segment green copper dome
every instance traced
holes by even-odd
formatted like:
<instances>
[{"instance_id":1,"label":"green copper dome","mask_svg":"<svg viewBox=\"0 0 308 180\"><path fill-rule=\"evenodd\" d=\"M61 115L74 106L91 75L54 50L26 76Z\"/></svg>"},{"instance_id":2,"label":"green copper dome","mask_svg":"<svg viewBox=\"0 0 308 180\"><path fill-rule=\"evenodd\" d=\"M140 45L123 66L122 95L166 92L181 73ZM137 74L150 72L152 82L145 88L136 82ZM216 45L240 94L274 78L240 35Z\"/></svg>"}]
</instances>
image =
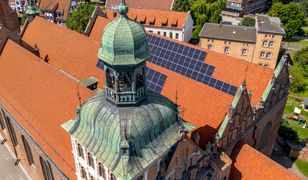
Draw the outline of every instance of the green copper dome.
<instances>
[{"instance_id":1,"label":"green copper dome","mask_svg":"<svg viewBox=\"0 0 308 180\"><path fill-rule=\"evenodd\" d=\"M33 1L34 0L30 0L29 3L26 8L25 14L28 15L35 15L39 14L39 10L38 9Z\"/></svg>"},{"instance_id":2,"label":"green copper dome","mask_svg":"<svg viewBox=\"0 0 308 180\"><path fill-rule=\"evenodd\" d=\"M124 107L118 107L106 99L106 93L105 92L91 98L78 109L78 118L67 122L61 126L80 142L93 155L120 179L133 179L145 169L146 169L154 162L160 158L181 138L181 131L185 124L181 119L177 118L176 107L173 103L166 98L158 94L149 92L147 100L138 106Z\"/></svg>"},{"instance_id":3,"label":"green copper dome","mask_svg":"<svg viewBox=\"0 0 308 180\"><path fill-rule=\"evenodd\" d=\"M116 19L108 24L104 30L103 34L102 43L102 48L100 48L98 56L99 59L110 65L116 66L129 65L136 65L146 61L151 58L146 39L146 34L144 29L142 25L134 21L127 18L128 8L123 1L118 7L118 9L120 16Z\"/></svg>"}]
</instances>

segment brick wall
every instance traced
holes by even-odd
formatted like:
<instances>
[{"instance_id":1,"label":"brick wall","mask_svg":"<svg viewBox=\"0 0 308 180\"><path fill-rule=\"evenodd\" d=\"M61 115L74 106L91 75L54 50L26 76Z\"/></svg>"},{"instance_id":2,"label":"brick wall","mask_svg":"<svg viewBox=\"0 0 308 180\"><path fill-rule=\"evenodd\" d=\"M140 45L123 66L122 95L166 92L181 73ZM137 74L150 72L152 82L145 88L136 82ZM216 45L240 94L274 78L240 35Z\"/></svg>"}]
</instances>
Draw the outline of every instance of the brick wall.
<instances>
[{"instance_id":1,"label":"brick wall","mask_svg":"<svg viewBox=\"0 0 308 180\"><path fill-rule=\"evenodd\" d=\"M257 35L257 39L255 49L255 51L253 59L253 63L258 64L266 65L271 68L275 68L278 58L282 37L281 35L268 34L258 33ZM261 54L262 52L265 54L265 58L261 58ZM267 53L271 53L270 58L268 58L266 57ZM268 43L264 46L263 47L263 42L265 41ZM269 43L273 41L273 45L270 47Z\"/></svg>"},{"instance_id":2,"label":"brick wall","mask_svg":"<svg viewBox=\"0 0 308 180\"><path fill-rule=\"evenodd\" d=\"M252 61L254 48L255 45L251 43L247 43L224 40L202 38L201 38L200 39L200 46L205 49L208 49L208 45L212 45L212 49L210 50L220 53L225 54L224 52L224 48L226 47L230 47L230 49L228 55L250 62ZM242 51L243 49L247 49L247 55L242 55Z\"/></svg>"},{"instance_id":3,"label":"brick wall","mask_svg":"<svg viewBox=\"0 0 308 180\"><path fill-rule=\"evenodd\" d=\"M2 136L6 139L9 146L12 152L15 152L16 158L16 159L20 159L20 162L25 169L29 175L33 180L40 180L44 179L44 177L40 161L40 157L41 157L50 164L52 174L55 180L66 179L65 175L60 172L59 171L56 167L54 163L44 154L42 150L32 139L18 123L4 110L4 115L0 109L0 117L1 115L3 121L5 119L3 118L8 118L12 125L12 127L15 133L18 145L14 147L8 128L8 121L4 121L5 123L5 129L0 129L0 132ZM34 163L30 165L27 156L22 138L22 136L24 136L30 147L33 157Z\"/></svg>"}]
</instances>

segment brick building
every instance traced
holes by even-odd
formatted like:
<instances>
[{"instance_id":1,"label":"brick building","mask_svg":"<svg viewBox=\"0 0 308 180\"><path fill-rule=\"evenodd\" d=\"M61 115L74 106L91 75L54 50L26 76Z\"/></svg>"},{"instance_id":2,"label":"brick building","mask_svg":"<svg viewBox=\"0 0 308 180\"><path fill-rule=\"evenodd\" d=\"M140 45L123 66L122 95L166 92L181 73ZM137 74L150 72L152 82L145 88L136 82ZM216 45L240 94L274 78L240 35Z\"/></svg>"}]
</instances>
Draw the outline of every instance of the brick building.
<instances>
[{"instance_id":1,"label":"brick building","mask_svg":"<svg viewBox=\"0 0 308 180\"><path fill-rule=\"evenodd\" d=\"M149 46L149 52L146 48L137 51L138 66L131 66L128 70L139 70L135 73L126 73L127 65L133 62L134 56L128 56L124 59L118 57L114 59L110 55L110 48L113 44L119 52L129 46L119 43L104 45L104 38L109 39L111 31L104 31L102 41L102 31L106 24L97 18L89 37L51 23L38 16L26 27L21 40L38 49L35 53L27 49L19 42L7 39L0 55L0 132L25 168L33 179L119 179L207 179L234 179L256 177L267 179L299 179L284 168L268 158L272 151L288 92L288 69L287 59L283 58L274 70L222 54L202 49L186 43L148 33L140 32L141 25L123 17L114 21L106 26L110 28L118 23L123 27L118 33L127 37L122 22L127 20L133 27L132 37L139 37L135 45L139 47ZM144 89L146 93L131 98L127 96L141 91L126 91L130 82L139 90ZM147 98L140 104L132 105L135 101L144 99L146 94ZM98 48L107 48L99 52L99 62L97 56ZM137 75L129 81L127 77ZM116 42L124 40L118 37ZM118 107L111 103L120 103ZM250 157L249 161L245 161L245 157ZM117 67L124 62L125 66ZM115 76L110 75L113 69ZM109 108L116 111L110 113ZM110 100L105 101L106 95Z\"/></svg>"},{"instance_id":2,"label":"brick building","mask_svg":"<svg viewBox=\"0 0 308 180\"><path fill-rule=\"evenodd\" d=\"M152 10L156 10L171 11L173 7L174 0L159 0L161 1L153 0L149 0L145 1L141 0L127 0L127 4L130 8L135 9L141 9ZM115 9L115 11L120 3L120 0L106 0L106 5L104 6L108 9Z\"/></svg>"},{"instance_id":3,"label":"brick building","mask_svg":"<svg viewBox=\"0 0 308 180\"><path fill-rule=\"evenodd\" d=\"M221 12L222 21L232 22L232 24L237 25L241 22L242 17L245 15L257 13L261 13L265 11L268 7L269 0L227 0L225 9Z\"/></svg>"},{"instance_id":4,"label":"brick building","mask_svg":"<svg viewBox=\"0 0 308 180\"><path fill-rule=\"evenodd\" d=\"M189 42L192 36L192 31L194 22L190 13L191 12L181 12L169 11L157 10L135 9L130 9L128 13L128 17L138 22L143 25L146 31L161 35L167 37L181 41ZM96 20L98 16L106 18L110 21L115 19L119 15L116 10L108 9L101 11L98 6L94 11L88 26L85 32L85 34L89 35L93 25Z\"/></svg>"},{"instance_id":5,"label":"brick building","mask_svg":"<svg viewBox=\"0 0 308 180\"><path fill-rule=\"evenodd\" d=\"M40 15L49 21L60 25L64 25L66 24L66 20L70 12L71 11L76 8L77 2L76 0L39 0L39 3Z\"/></svg>"},{"instance_id":6,"label":"brick building","mask_svg":"<svg viewBox=\"0 0 308 180\"><path fill-rule=\"evenodd\" d=\"M271 68L275 68L277 62L281 44L283 36L285 32L281 25L280 20L276 17L271 17L260 15L256 15L256 23L255 27L240 26L221 24L205 23L200 33L200 47L217 52L227 54L234 57L250 62L261 65L267 66Z\"/></svg>"}]
</instances>

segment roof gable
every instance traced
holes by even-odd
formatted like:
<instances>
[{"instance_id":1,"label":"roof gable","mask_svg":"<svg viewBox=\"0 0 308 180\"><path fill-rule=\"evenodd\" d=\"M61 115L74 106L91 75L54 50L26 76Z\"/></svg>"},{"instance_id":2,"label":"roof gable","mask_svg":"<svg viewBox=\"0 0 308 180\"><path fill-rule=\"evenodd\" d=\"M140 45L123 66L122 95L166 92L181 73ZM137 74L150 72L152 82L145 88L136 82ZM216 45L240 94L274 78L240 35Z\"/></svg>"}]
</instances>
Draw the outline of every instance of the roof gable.
<instances>
[{"instance_id":1,"label":"roof gable","mask_svg":"<svg viewBox=\"0 0 308 180\"><path fill-rule=\"evenodd\" d=\"M231 158L234 162L231 169L230 175L230 179L234 180L239 179L247 179L252 180L256 179L269 180L275 180L279 177L284 177L282 178L290 180L295 179L299 180L300 178L296 176L283 167L253 148L247 144L243 144L239 143L235 147L232 153Z\"/></svg>"},{"instance_id":2,"label":"roof gable","mask_svg":"<svg viewBox=\"0 0 308 180\"><path fill-rule=\"evenodd\" d=\"M169 11L172 9L173 5L173 0L146 0L148 1L140 0L126 0L126 4L131 8L138 9L149 9L164 10ZM120 0L107 0L106 3L106 8L110 8L115 9L120 4Z\"/></svg>"},{"instance_id":3,"label":"roof gable","mask_svg":"<svg viewBox=\"0 0 308 180\"><path fill-rule=\"evenodd\" d=\"M191 13L187 12L166 11L160 10L156 10L136 9L132 9L130 8L128 12L128 17L133 20L137 21L145 26L157 27L168 28L172 28L183 29L187 20ZM109 20L113 20L115 17L119 15L116 10L108 9L105 10L105 15Z\"/></svg>"}]
</instances>

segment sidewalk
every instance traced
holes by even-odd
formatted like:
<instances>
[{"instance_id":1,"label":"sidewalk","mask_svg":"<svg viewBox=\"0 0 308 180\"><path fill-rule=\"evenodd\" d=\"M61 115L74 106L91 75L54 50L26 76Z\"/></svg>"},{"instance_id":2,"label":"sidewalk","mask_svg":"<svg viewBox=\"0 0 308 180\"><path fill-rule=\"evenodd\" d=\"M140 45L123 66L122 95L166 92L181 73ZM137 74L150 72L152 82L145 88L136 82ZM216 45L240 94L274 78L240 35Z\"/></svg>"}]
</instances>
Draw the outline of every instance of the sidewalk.
<instances>
[{"instance_id":1,"label":"sidewalk","mask_svg":"<svg viewBox=\"0 0 308 180\"><path fill-rule=\"evenodd\" d=\"M5 144L9 142L6 142L4 145L0 144L0 180L26 180L30 179L28 178L27 177L22 169L21 165L20 164L16 166L14 165L15 161L15 158L11 155L6 146L8 146Z\"/></svg>"}]
</instances>

